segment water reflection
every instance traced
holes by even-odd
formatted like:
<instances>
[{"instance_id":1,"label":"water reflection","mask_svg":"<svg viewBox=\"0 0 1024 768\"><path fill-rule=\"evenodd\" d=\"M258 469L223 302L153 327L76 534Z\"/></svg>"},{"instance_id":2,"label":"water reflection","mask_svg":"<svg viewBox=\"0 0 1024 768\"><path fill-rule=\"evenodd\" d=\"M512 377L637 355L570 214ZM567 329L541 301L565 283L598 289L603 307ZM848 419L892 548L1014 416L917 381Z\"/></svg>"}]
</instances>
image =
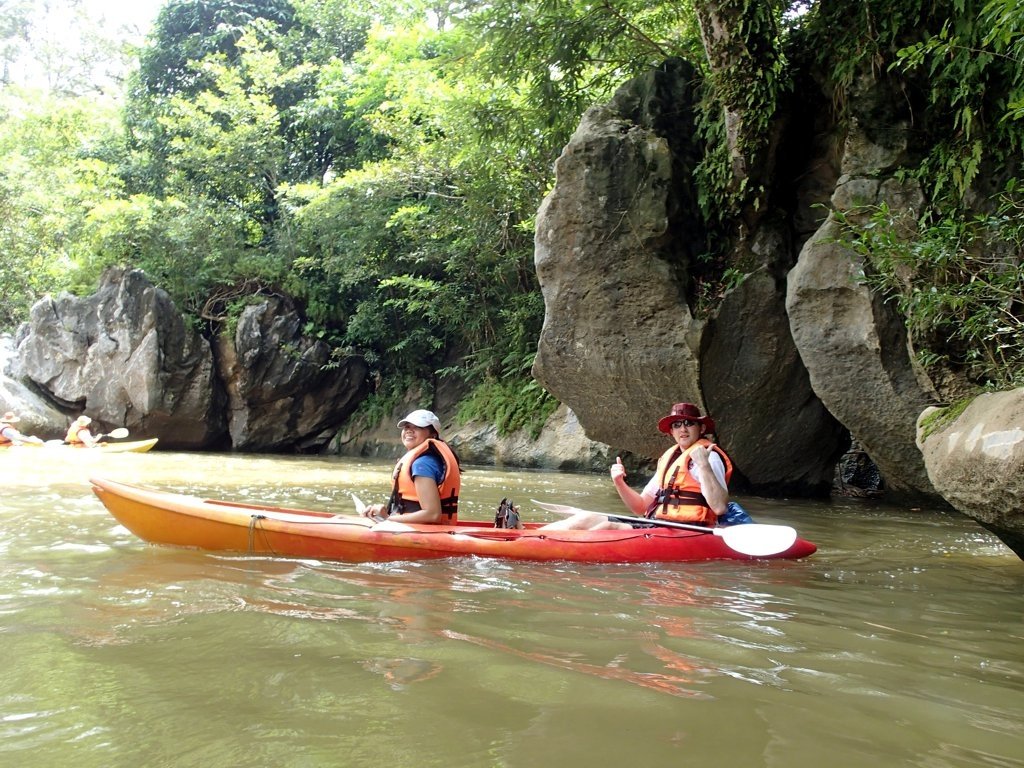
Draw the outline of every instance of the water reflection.
<instances>
[{"instance_id":1,"label":"water reflection","mask_svg":"<svg viewBox=\"0 0 1024 768\"><path fill-rule=\"evenodd\" d=\"M0 757L17 765L290 766L395 763L403 765L579 767L613 763L817 766L823 754L840 767L870 764L922 766L1024 765L1017 718L1023 705L1024 569L1011 553L971 522L940 512L920 513L880 506L749 499L759 521L792 523L821 549L805 562L609 565L517 563L466 558L428 562L350 564L206 553L145 545L113 521L89 490L86 477L99 469L117 479L203 496L348 511L353 490L366 500L387 495L390 463L270 457L123 454L101 467L0 466L6 491L0 510L0 638L11 663L0 667ZM488 520L501 497L512 495L532 519L546 519L526 501L537 497L610 512L619 504L605 477L471 468L466 477L466 516Z\"/></svg>"}]
</instances>

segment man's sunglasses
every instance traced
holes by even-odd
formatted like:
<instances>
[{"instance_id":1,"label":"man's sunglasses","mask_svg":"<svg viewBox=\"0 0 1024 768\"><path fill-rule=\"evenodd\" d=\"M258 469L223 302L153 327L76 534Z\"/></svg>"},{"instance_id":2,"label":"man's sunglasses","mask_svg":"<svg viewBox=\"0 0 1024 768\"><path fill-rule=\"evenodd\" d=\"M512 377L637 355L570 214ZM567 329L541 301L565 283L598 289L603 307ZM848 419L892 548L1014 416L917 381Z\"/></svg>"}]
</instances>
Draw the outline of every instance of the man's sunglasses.
<instances>
[{"instance_id":1,"label":"man's sunglasses","mask_svg":"<svg viewBox=\"0 0 1024 768\"><path fill-rule=\"evenodd\" d=\"M677 429L681 427L687 427L696 426L700 424L700 422L692 420L687 419L674 421L670 425L672 429Z\"/></svg>"}]
</instances>

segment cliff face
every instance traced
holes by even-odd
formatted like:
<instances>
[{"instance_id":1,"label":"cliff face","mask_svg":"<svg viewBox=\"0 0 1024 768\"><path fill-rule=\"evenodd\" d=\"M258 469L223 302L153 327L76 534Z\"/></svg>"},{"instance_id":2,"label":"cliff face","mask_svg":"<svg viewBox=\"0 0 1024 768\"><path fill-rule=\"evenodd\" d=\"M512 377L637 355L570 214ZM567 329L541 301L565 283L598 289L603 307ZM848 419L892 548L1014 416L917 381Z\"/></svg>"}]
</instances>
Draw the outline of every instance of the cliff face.
<instances>
[{"instance_id":1,"label":"cliff face","mask_svg":"<svg viewBox=\"0 0 1024 768\"><path fill-rule=\"evenodd\" d=\"M79 298L68 295L41 300L32 309L30 322L20 329L17 340L17 365L6 366L20 389L4 399L6 407L35 414L34 427L48 436L63 436L71 418L85 411L105 430L125 426L135 435L160 437L161 447L175 449L231 448L253 451L314 450L325 445L368 392L367 364L356 356L331 364L328 344L302 336L300 316L286 302L273 297L244 309L233 334L222 335L212 344L187 323L165 292L156 287L138 270L109 270L95 295ZM41 406L19 394L32 391Z\"/></svg>"},{"instance_id":2,"label":"cliff face","mask_svg":"<svg viewBox=\"0 0 1024 768\"><path fill-rule=\"evenodd\" d=\"M698 318L689 298L704 235L691 191L693 163L679 162L674 154L693 145L694 123L666 117L693 113L685 85L694 75L686 67L673 66L624 86L611 104L590 109L556 165L557 183L538 213L535 259L547 310L533 373L549 391L572 408L590 437L650 458L662 453L666 442L654 426L673 401L700 402L716 418L721 438L740 475L737 483L758 492L827 493L836 461L845 446L845 432L814 393L786 317L786 281L776 276L794 261L792 233L775 218L760 229L748 246L760 254L761 264L725 296L711 315ZM689 136L662 136L666 128Z\"/></svg>"},{"instance_id":3,"label":"cliff face","mask_svg":"<svg viewBox=\"0 0 1024 768\"><path fill-rule=\"evenodd\" d=\"M698 402L718 421L720 441L735 461L740 486L761 493L826 493L839 456L854 440L880 469L890 498L951 504L983 522L1019 553L1024 534L1022 472L1007 473L1024 451L1024 434L987 407L983 423L958 424L957 434L975 434L974 441L946 438L949 453L964 458L984 442L983 435L997 435L1004 457L968 462L987 473L988 481L971 480L961 461L938 461L938 449L929 446L929 462L917 443L916 423L924 410L940 400L933 385L914 362L901 318L861 282L865 264L840 244L836 212L854 215L858 206L886 204L893 211L920 211L923 192L897 174L908 157L912 126L885 83L867 84L850 94L849 119L840 126L805 108L783 117L778 159L766 198L775 204L752 220L730 263L749 264L746 274L708 312L699 315L693 276L700 266L686 239L701 234L699 218L692 204L692 162L678 156L693 145L694 125L678 118L693 111L684 82L693 75L685 67L673 66L626 84L609 104L590 109L556 164L557 182L538 213L535 258L547 310L533 375L576 414L588 436L646 457L658 456L666 444L654 425L674 401Z\"/></svg>"}]
</instances>

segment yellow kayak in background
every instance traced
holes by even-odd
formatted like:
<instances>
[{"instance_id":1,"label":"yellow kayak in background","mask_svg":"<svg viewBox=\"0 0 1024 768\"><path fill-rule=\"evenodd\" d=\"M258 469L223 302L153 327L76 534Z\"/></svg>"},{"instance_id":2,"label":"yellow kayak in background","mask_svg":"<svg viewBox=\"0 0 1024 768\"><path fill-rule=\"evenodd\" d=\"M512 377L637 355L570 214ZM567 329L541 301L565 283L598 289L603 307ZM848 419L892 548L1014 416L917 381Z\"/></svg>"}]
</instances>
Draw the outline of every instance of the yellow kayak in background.
<instances>
[{"instance_id":1,"label":"yellow kayak in background","mask_svg":"<svg viewBox=\"0 0 1024 768\"><path fill-rule=\"evenodd\" d=\"M9 445L5 446L8 450L19 450L26 449L34 451L42 450L47 453L74 454L125 453L142 453L150 451L158 442L158 438L142 440L111 442L101 442L91 448L80 445L71 445L53 442L42 444L25 443L18 446Z\"/></svg>"}]
</instances>

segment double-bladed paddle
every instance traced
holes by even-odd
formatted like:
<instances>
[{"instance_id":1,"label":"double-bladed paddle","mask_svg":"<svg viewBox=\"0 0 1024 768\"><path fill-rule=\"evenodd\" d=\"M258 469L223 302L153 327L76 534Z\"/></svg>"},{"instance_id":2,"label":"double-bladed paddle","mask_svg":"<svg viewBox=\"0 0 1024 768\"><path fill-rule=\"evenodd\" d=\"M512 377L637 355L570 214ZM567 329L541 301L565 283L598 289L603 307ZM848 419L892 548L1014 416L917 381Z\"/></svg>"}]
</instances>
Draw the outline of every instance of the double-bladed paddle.
<instances>
[{"instance_id":1,"label":"double-bladed paddle","mask_svg":"<svg viewBox=\"0 0 1024 768\"><path fill-rule=\"evenodd\" d=\"M582 509L575 507L532 500L540 508L558 514L569 516L579 513L595 514L620 520L641 522L663 527L692 530L721 537L726 545L737 552L756 557L768 556L786 551L794 544L797 538L797 531L790 526L751 523L732 526L711 528L666 520L631 516Z\"/></svg>"},{"instance_id":2,"label":"double-bladed paddle","mask_svg":"<svg viewBox=\"0 0 1024 768\"><path fill-rule=\"evenodd\" d=\"M129 436L129 430L124 427L114 429L109 433L101 433L95 436L95 440L97 443L103 438L123 439ZM59 446L68 444L63 440L55 439L45 441L45 446Z\"/></svg>"}]
</instances>

